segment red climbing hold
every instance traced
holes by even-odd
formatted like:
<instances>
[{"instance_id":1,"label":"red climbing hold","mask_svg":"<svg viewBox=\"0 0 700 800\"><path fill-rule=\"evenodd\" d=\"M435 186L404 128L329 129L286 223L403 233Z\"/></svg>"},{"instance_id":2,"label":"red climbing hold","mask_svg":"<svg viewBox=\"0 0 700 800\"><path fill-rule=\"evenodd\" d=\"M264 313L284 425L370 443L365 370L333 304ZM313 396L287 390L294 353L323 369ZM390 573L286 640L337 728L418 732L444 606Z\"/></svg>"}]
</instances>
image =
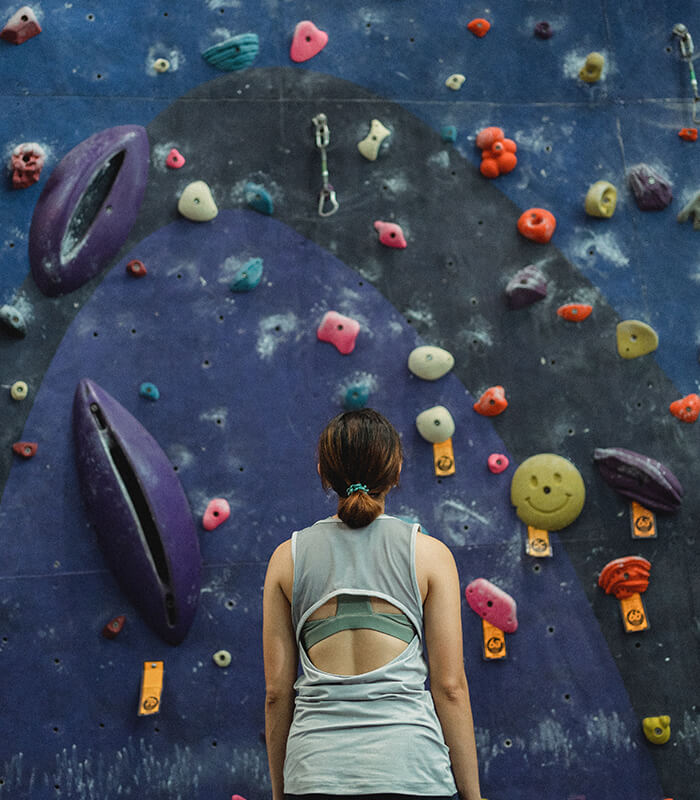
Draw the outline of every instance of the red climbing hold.
<instances>
[{"instance_id":1,"label":"red climbing hold","mask_svg":"<svg viewBox=\"0 0 700 800\"><path fill-rule=\"evenodd\" d=\"M328 34L317 28L310 20L300 21L296 26L290 50L290 58L297 63L307 61L319 53L326 45L328 41Z\"/></svg>"},{"instance_id":2,"label":"red climbing hold","mask_svg":"<svg viewBox=\"0 0 700 800\"><path fill-rule=\"evenodd\" d=\"M499 474L505 471L509 465L509 460L504 454L494 453L489 456L487 463L488 469L494 474Z\"/></svg>"},{"instance_id":3,"label":"red climbing hold","mask_svg":"<svg viewBox=\"0 0 700 800\"><path fill-rule=\"evenodd\" d=\"M679 137L687 141L695 142L698 137L698 132L697 128L682 128L678 133Z\"/></svg>"},{"instance_id":4,"label":"red climbing hold","mask_svg":"<svg viewBox=\"0 0 700 800\"><path fill-rule=\"evenodd\" d=\"M344 355L351 353L355 346L355 342L360 329L360 325L356 320L342 315L335 311L328 311L324 316L317 330L317 336L319 340L331 343Z\"/></svg>"},{"instance_id":5,"label":"red climbing hold","mask_svg":"<svg viewBox=\"0 0 700 800\"><path fill-rule=\"evenodd\" d=\"M483 129L476 135L476 144L482 151L482 161L479 169L485 177L494 178L512 171L518 163L515 154L517 150L517 145L513 140L505 137L503 130L494 126Z\"/></svg>"},{"instance_id":6,"label":"red climbing hold","mask_svg":"<svg viewBox=\"0 0 700 800\"><path fill-rule=\"evenodd\" d=\"M471 33L480 38L487 34L491 26L490 22L488 20L481 18L476 18L467 23L467 28Z\"/></svg>"},{"instance_id":7,"label":"red climbing hold","mask_svg":"<svg viewBox=\"0 0 700 800\"><path fill-rule=\"evenodd\" d=\"M106 638L113 639L121 632L124 626L126 619L125 615L119 615L106 624L102 631L102 635Z\"/></svg>"},{"instance_id":8,"label":"red climbing hold","mask_svg":"<svg viewBox=\"0 0 700 800\"><path fill-rule=\"evenodd\" d=\"M505 395L505 391L503 386L493 386L483 393L477 402L473 406L474 410L478 413L484 416L495 416L500 414L507 408L508 404Z\"/></svg>"},{"instance_id":9,"label":"red climbing hold","mask_svg":"<svg viewBox=\"0 0 700 800\"><path fill-rule=\"evenodd\" d=\"M18 45L39 34L42 30L32 9L28 6L23 6L10 18L0 33L0 38L14 44Z\"/></svg>"},{"instance_id":10,"label":"red climbing hold","mask_svg":"<svg viewBox=\"0 0 700 800\"><path fill-rule=\"evenodd\" d=\"M172 169L178 169L184 166L186 162L184 157L177 149L173 148L169 152L166 158L166 166Z\"/></svg>"},{"instance_id":11,"label":"red climbing hold","mask_svg":"<svg viewBox=\"0 0 700 800\"><path fill-rule=\"evenodd\" d=\"M571 303L562 306L557 309L557 315L568 321L575 322L579 322L588 318L594 309L591 305L579 303Z\"/></svg>"},{"instance_id":12,"label":"red climbing hold","mask_svg":"<svg viewBox=\"0 0 700 800\"><path fill-rule=\"evenodd\" d=\"M147 270L143 262L137 259L133 259L126 266L126 271L134 277L142 277L147 274Z\"/></svg>"},{"instance_id":13,"label":"red climbing hold","mask_svg":"<svg viewBox=\"0 0 700 800\"><path fill-rule=\"evenodd\" d=\"M640 557L631 556L615 559L607 564L600 573L598 584L608 594L614 594L617 599L626 599L637 593L643 593L648 587L651 566L650 562Z\"/></svg>"},{"instance_id":14,"label":"red climbing hold","mask_svg":"<svg viewBox=\"0 0 700 800\"><path fill-rule=\"evenodd\" d=\"M406 248L407 244L402 229L398 224L390 222L385 222L378 220L374 222L374 227L377 231L379 235L379 241L386 246L396 248Z\"/></svg>"},{"instance_id":15,"label":"red climbing hold","mask_svg":"<svg viewBox=\"0 0 700 800\"><path fill-rule=\"evenodd\" d=\"M15 453L26 459L33 457L36 453L38 448L38 444L34 442L20 441L13 444L12 448Z\"/></svg>"},{"instance_id":16,"label":"red climbing hold","mask_svg":"<svg viewBox=\"0 0 700 800\"><path fill-rule=\"evenodd\" d=\"M517 227L519 232L526 238L539 243L546 243L550 241L556 227L556 220L553 214L547 210L539 208L532 208L525 211L518 220Z\"/></svg>"},{"instance_id":17,"label":"red climbing hold","mask_svg":"<svg viewBox=\"0 0 700 800\"><path fill-rule=\"evenodd\" d=\"M671 414L680 420L687 423L694 423L700 415L700 397L696 394L690 394L685 397L675 401L669 405L669 409Z\"/></svg>"},{"instance_id":18,"label":"red climbing hold","mask_svg":"<svg viewBox=\"0 0 700 800\"><path fill-rule=\"evenodd\" d=\"M203 517L203 526L208 532L216 528L229 518L230 514L230 507L228 502L222 498L214 498L209 503Z\"/></svg>"}]
</instances>

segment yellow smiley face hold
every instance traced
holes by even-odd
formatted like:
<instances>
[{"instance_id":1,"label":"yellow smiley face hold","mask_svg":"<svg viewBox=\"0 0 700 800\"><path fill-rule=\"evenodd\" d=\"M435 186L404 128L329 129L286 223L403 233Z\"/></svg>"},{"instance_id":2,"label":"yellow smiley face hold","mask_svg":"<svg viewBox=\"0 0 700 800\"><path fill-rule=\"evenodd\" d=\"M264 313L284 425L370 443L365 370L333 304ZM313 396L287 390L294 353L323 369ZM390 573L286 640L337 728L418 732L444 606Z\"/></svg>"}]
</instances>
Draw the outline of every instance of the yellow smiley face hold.
<instances>
[{"instance_id":1,"label":"yellow smiley face hold","mask_svg":"<svg viewBox=\"0 0 700 800\"><path fill-rule=\"evenodd\" d=\"M511 503L515 506L518 517L528 526L549 531L555 531L565 527L571 523L579 516L585 502L585 487L581 474L571 461L555 454L543 453L528 458L518 467L513 476L511 486Z\"/></svg>"}]
</instances>

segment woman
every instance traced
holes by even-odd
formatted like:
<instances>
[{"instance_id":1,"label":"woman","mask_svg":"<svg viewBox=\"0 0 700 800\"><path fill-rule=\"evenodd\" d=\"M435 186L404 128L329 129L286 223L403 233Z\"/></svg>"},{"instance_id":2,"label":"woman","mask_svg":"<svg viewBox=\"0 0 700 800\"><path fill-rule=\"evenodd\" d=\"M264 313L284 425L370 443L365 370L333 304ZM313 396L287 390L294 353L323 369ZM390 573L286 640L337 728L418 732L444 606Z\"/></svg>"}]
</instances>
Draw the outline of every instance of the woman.
<instances>
[{"instance_id":1,"label":"woman","mask_svg":"<svg viewBox=\"0 0 700 800\"><path fill-rule=\"evenodd\" d=\"M344 412L329 423L319 437L318 468L323 486L339 494L337 515L296 533L275 550L268 565L264 593L263 643L266 687L266 739L274 800L295 800L300 797L388 797L453 798L457 790L461 800L481 800L473 723L463 662L460 588L455 562L448 548L413 525L384 514L385 496L398 482L402 461L402 445L394 427L374 410ZM303 669L297 680L298 658ZM430 693L424 688L429 673ZM426 646L429 668L422 653Z\"/></svg>"}]
</instances>

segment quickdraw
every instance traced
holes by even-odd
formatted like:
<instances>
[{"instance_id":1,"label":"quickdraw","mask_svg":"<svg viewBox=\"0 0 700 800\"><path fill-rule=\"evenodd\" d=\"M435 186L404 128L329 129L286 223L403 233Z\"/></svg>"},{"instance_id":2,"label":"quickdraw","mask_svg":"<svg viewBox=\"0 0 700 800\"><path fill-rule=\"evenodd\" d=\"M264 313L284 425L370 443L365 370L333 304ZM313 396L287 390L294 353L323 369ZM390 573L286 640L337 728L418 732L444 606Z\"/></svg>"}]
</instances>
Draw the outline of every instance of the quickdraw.
<instances>
[{"instance_id":1,"label":"quickdraw","mask_svg":"<svg viewBox=\"0 0 700 800\"><path fill-rule=\"evenodd\" d=\"M329 174L328 170L326 148L328 147L330 139L330 131L328 125L326 114L320 113L312 119L315 129L315 142L321 153L322 183L322 187L319 196L318 212L321 217L328 217L335 213L338 209L339 205L334 188L329 182Z\"/></svg>"}]
</instances>

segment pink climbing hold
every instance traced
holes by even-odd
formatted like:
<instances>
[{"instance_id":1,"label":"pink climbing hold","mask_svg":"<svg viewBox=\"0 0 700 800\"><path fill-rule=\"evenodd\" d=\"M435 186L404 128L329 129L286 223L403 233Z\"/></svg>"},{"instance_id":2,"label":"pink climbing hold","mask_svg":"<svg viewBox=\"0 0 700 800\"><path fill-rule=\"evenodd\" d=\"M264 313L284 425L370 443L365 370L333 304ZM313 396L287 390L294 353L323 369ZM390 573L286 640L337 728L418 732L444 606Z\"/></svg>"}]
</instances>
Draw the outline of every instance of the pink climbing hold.
<instances>
[{"instance_id":1,"label":"pink climbing hold","mask_svg":"<svg viewBox=\"0 0 700 800\"><path fill-rule=\"evenodd\" d=\"M172 169L178 169L182 167L186 162L185 158L176 148L171 149L166 158L166 166Z\"/></svg>"},{"instance_id":2,"label":"pink climbing hold","mask_svg":"<svg viewBox=\"0 0 700 800\"><path fill-rule=\"evenodd\" d=\"M335 311L328 311L324 316L317 330L317 336L320 341L328 342L334 345L340 353L346 355L350 353L354 350L356 339L360 329L359 323L355 320L349 317L344 316Z\"/></svg>"},{"instance_id":3,"label":"pink climbing hold","mask_svg":"<svg viewBox=\"0 0 700 800\"><path fill-rule=\"evenodd\" d=\"M290 58L297 63L306 61L312 58L320 52L326 45L328 41L328 34L317 28L310 20L303 20L297 24L294 32L290 52Z\"/></svg>"},{"instance_id":4,"label":"pink climbing hold","mask_svg":"<svg viewBox=\"0 0 700 800\"><path fill-rule=\"evenodd\" d=\"M489 581L483 578L477 578L468 585L465 590L465 598L473 611L499 629L507 633L514 633L518 627L516 602L512 597Z\"/></svg>"},{"instance_id":5,"label":"pink climbing hold","mask_svg":"<svg viewBox=\"0 0 700 800\"><path fill-rule=\"evenodd\" d=\"M494 474L499 474L505 471L509 465L509 460L504 454L494 453L489 456L487 463L488 469Z\"/></svg>"},{"instance_id":6,"label":"pink climbing hold","mask_svg":"<svg viewBox=\"0 0 700 800\"><path fill-rule=\"evenodd\" d=\"M374 228L378 231L379 237L379 241L385 246L397 248L405 248L407 245L402 229L398 224L378 220L374 222Z\"/></svg>"},{"instance_id":7,"label":"pink climbing hold","mask_svg":"<svg viewBox=\"0 0 700 800\"><path fill-rule=\"evenodd\" d=\"M230 514L230 507L227 501L222 498L215 498L210 501L203 517L203 526L208 532L216 528L229 518Z\"/></svg>"},{"instance_id":8,"label":"pink climbing hold","mask_svg":"<svg viewBox=\"0 0 700 800\"><path fill-rule=\"evenodd\" d=\"M23 6L10 18L0 33L0 38L14 44L18 45L39 34L42 30L32 9L28 6Z\"/></svg>"}]
</instances>

